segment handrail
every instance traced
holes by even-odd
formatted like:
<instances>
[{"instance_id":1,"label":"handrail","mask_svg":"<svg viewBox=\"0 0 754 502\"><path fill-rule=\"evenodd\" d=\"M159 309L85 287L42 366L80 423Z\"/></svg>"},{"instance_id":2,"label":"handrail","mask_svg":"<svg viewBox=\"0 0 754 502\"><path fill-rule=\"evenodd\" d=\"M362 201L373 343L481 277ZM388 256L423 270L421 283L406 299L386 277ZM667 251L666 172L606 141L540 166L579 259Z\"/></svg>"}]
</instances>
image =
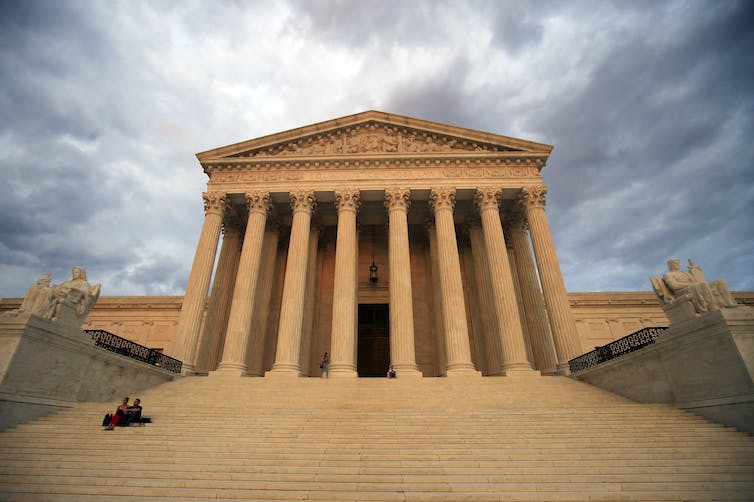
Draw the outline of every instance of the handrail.
<instances>
[{"instance_id":1,"label":"handrail","mask_svg":"<svg viewBox=\"0 0 754 502\"><path fill-rule=\"evenodd\" d=\"M571 373L582 371L586 369L637 350L654 343L658 336L668 329L667 327L647 327L612 342L603 346L597 347L592 351L570 360L569 365Z\"/></svg>"},{"instance_id":2,"label":"handrail","mask_svg":"<svg viewBox=\"0 0 754 502\"><path fill-rule=\"evenodd\" d=\"M104 330L84 330L84 332L91 336L97 346L104 348L108 350L167 370L176 373L180 373L182 365L181 361L165 355L159 351L148 348Z\"/></svg>"}]
</instances>

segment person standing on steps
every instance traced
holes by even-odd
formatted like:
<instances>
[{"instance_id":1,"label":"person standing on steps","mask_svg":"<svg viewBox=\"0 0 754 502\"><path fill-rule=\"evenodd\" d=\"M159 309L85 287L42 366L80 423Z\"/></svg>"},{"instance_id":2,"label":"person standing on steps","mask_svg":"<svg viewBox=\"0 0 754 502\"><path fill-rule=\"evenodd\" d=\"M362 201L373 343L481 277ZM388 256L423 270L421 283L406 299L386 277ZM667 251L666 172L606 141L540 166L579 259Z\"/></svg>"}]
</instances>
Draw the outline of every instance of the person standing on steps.
<instances>
[{"instance_id":1,"label":"person standing on steps","mask_svg":"<svg viewBox=\"0 0 754 502\"><path fill-rule=\"evenodd\" d=\"M397 374L395 369L394 369L393 365L391 365L387 373L387 377L391 379L393 379L397 378Z\"/></svg>"},{"instance_id":2,"label":"person standing on steps","mask_svg":"<svg viewBox=\"0 0 754 502\"><path fill-rule=\"evenodd\" d=\"M322 360L320 364L321 372L321 377L324 378L329 378L329 364L330 360L328 351L323 354Z\"/></svg>"}]
</instances>

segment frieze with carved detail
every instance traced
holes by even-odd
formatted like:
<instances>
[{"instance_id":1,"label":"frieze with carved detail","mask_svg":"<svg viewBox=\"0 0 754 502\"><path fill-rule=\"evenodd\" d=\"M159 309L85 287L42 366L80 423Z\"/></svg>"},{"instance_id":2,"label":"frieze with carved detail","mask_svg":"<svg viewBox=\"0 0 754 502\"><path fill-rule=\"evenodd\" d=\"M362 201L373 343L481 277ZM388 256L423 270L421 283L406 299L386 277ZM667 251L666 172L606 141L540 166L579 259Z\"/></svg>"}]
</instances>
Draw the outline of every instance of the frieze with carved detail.
<instances>
[{"instance_id":1,"label":"frieze with carved detail","mask_svg":"<svg viewBox=\"0 0 754 502\"><path fill-rule=\"evenodd\" d=\"M521 150L424 131L375 122L367 123L315 135L238 154L234 157L314 156L321 155L344 155L362 153L451 153L519 151Z\"/></svg>"}]
</instances>

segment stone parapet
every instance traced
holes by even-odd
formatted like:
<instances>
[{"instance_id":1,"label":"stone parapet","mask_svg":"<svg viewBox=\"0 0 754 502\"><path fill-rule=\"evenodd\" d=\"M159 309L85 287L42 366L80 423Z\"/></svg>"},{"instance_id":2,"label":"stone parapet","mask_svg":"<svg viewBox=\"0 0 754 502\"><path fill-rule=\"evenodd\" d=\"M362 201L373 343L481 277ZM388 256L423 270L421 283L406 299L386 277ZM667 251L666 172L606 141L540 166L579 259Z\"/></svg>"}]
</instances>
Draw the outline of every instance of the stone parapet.
<instances>
[{"instance_id":1,"label":"stone parapet","mask_svg":"<svg viewBox=\"0 0 754 502\"><path fill-rule=\"evenodd\" d=\"M643 403L669 403L727 425L749 432L754 432L754 309L741 307L724 309L671 326L653 345L577 373L575 378Z\"/></svg>"}]
</instances>

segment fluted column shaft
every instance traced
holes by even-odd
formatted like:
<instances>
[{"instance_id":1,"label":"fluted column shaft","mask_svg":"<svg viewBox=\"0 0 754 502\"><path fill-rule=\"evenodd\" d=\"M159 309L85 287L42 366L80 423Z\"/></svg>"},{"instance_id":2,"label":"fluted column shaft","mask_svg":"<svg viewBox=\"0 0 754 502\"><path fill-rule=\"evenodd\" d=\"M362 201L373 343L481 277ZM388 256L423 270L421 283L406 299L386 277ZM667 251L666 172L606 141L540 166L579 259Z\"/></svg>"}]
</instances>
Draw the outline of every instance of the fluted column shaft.
<instances>
[{"instance_id":1,"label":"fluted column shaft","mask_svg":"<svg viewBox=\"0 0 754 502\"><path fill-rule=\"evenodd\" d=\"M487 375L500 375L502 371L502 351L498 334L499 330L496 311L493 307L493 299L488 260L486 254L483 232L479 221L472 221L469 225L469 236L475 264L475 275L477 279L477 293L481 318L483 326L487 365Z\"/></svg>"},{"instance_id":2,"label":"fluted column shaft","mask_svg":"<svg viewBox=\"0 0 754 502\"><path fill-rule=\"evenodd\" d=\"M230 221L223 224L223 240L213 283L207 315L197 354L197 371L212 371L216 369L224 341L225 326L232 298L239 255L240 233L238 222Z\"/></svg>"},{"instance_id":3,"label":"fluted column shaft","mask_svg":"<svg viewBox=\"0 0 754 502\"><path fill-rule=\"evenodd\" d=\"M524 306L525 320L527 327L536 369L545 374L553 374L556 370L556 357L551 332L547 320L547 316L529 243L525 222L519 220L511 223L510 228L510 235L519 281L519 285Z\"/></svg>"},{"instance_id":4,"label":"fluted column shaft","mask_svg":"<svg viewBox=\"0 0 754 502\"><path fill-rule=\"evenodd\" d=\"M431 271L432 282L427 285L432 292L431 298L433 303L431 309L434 313L434 323L436 334L434 341L435 343L436 363L436 373L439 377L445 374L447 364L444 321L443 316L443 301L441 288L433 287L440 279L439 253L437 243L437 232L433 221L426 221L424 226L428 241L430 257L429 258L429 264Z\"/></svg>"},{"instance_id":5,"label":"fluted column shaft","mask_svg":"<svg viewBox=\"0 0 754 502\"><path fill-rule=\"evenodd\" d=\"M197 247L184 298L175 337L174 348L175 357L183 362L182 373L194 373L194 365L197 342L217 249L226 201L226 194L218 192L204 192L203 196L205 213L205 218Z\"/></svg>"},{"instance_id":6,"label":"fluted column shaft","mask_svg":"<svg viewBox=\"0 0 754 502\"><path fill-rule=\"evenodd\" d=\"M530 233L545 302L558 361L557 368L559 373L568 373L568 361L581 354L580 345L576 328L571 312L565 287L551 234L544 210L547 188L540 186L523 188L520 197L525 210L530 229Z\"/></svg>"},{"instance_id":7,"label":"fluted column shaft","mask_svg":"<svg viewBox=\"0 0 754 502\"><path fill-rule=\"evenodd\" d=\"M268 224L266 228L259 274L257 291L255 296L250 343L253 350L247 350L247 375L264 376L263 363L268 323L270 316L270 305L273 289L271 285L276 272L277 253L280 234L280 228L277 223Z\"/></svg>"},{"instance_id":8,"label":"fluted column shaft","mask_svg":"<svg viewBox=\"0 0 754 502\"><path fill-rule=\"evenodd\" d=\"M407 215L410 204L410 191L406 189L395 189L385 191L385 204L388 211L389 223L389 269L390 285L389 289L390 299L390 362L401 375L418 375L418 369L415 358L414 324L413 317L413 301Z\"/></svg>"},{"instance_id":9,"label":"fluted column shaft","mask_svg":"<svg viewBox=\"0 0 754 502\"><path fill-rule=\"evenodd\" d=\"M331 340L331 354L330 375L334 377L341 376L357 376L356 360L357 348L357 280L358 244L356 232L356 218L361 199L358 190L344 189L335 192L335 204L338 211L338 219L335 264L335 274L333 288L333 306Z\"/></svg>"},{"instance_id":10,"label":"fluted column shaft","mask_svg":"<svg viewBox=\"0 0 754 502\"><path fill-rule=\"evenodd\" d=\"M245 194L248 211L248 218L241 255L239 262L222 359L218 367L218 371L231 371L245 374L247 369L246 362L246 354L250 336L254 298L257 287L257 282L266 221L270 206L270 197L268 192L250 192Z\"/></svg>"},{"instance_id":11,"label":"fluted column shaft","mask_svg":"<svg viewBox=\"0 0 754 502\"><path fill-rule=\"evenodd\" d=\"M317 274L318 249L320 230L319 226L314 224L310 231L309 248L306 289L304 311L304 317L302 333L301 355L300 359L302 366L302 374L308 376L312 376L312 355L311 350L313 334L316 323L315 306L315 302L317 286Z\"/></svg>"},{"instance_id":12,"label":"fluted column shaft","mask_svg":"<svg viewBox=\"0 0 754 502\"><path fill-rule=\"evenodd\" d=\"M511 370L531 370L531 366L527 356L512 277L499 212L498 200L500 196L500 189L486 188L477 190L475 198L481 216L486 252L488 261L493 297L493 307L495 308L502 350L502 368L505 373Z\"/></svg>"},{"instance_id":13,"label":"fluted column shaft","mask_svg":"<svg viewBox=\"0 0 754 502\"><path fill-rule=\"evenodd\" d=\"M299 361L304 304L304 297L306 282L306 271L308 255L308 243L312 213L316 205L314 192L299 191L290 193L291 206L293 210L293 216L286 269L285 274L275 361L272 368L271 373L299 375L301 366Z\"/></svg>"},{"instance_id":14,"label":"fluted column shaft","mask_svg":"<svg viewBox=\"0 0 754 502\"><path fill-rule=\"evenodd\" d=\"M440 274L440 282L443 299L442 305L445 334L447 365L447 371L449 376L453 373L464 373L475 372L471 357L467 320L466 316L460 264L453 215L453 209L455 205L455 190L449 189L431 189L430 204L434 210Z\"/></svg>"}]
</instances>

